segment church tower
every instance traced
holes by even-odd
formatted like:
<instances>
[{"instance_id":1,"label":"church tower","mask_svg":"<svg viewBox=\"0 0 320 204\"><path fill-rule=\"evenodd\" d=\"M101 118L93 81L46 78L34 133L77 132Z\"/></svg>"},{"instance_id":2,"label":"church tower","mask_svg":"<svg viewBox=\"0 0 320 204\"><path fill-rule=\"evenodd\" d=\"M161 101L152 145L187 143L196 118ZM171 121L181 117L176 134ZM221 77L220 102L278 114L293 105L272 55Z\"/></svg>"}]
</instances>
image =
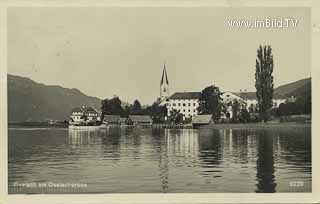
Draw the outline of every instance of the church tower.
<instances>
[{"instance_id":1,"label":"church tower","mask_svg":"<svg viewBox=\"0 0 320 204\"><path fill-rule=\"evenodd\" d=\"M168 97L169 97L169 84L167 76L166 67L165 63L164 66L161 79L160 86L160 100L162 101Z\"/></svg>"}]
</instances>

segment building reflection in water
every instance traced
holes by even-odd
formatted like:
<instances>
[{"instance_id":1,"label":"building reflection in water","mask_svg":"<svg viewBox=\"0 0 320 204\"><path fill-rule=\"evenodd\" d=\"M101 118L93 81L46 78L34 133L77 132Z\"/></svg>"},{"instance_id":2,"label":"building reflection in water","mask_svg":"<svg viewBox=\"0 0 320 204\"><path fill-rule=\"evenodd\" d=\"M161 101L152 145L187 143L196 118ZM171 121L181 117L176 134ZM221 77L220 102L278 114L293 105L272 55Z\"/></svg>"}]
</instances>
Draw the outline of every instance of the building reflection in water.
<instances>
[{"instance_id":1,"label":"building reflection in water","mask_svg":"<svg viewBox=\"0 0 320 204\"><path fill-rule=\"evenodd\" d=\"M82 145L88 145L90 142L90 138L91 134L95 134L95 131L83 130L69 130L68 144L71 145L72 148L76 148Z\"/></svg>"},{"instance_id":2,"label":"building reflection in water","mask_svg":"<svg viewBox=\"0 0 320 204\"><path fill-rule=\"evenodd\" d=\"M199 136L201 139L199 143L199 153L200 151L199 157L200 158L202 167L204 167L204 172L220 172L219 167L220 165L223 161L223 139L220 131L218 130L206 129L202 129L200 130L199 131Z\"/></svg>"},{"instance_id":3,"label":"building reflection in water","mask_svg":"<svg viewBox=\"0 0 320 204\"><path fill-rule=\"evenodd\" d=\"M163 136L163 132L159 131L154 132L153 137L156 137L153 142L157 142L156 146L158 146L159 160L159 174L161 182L162 192L168 192L169 188L169 177L170 167L172 168L184 166L191 166L195 165L199 151L198 136L198 132L193 130L188 129L178 130L169 129L165 129Z\"/></svg>"}]
</instances>

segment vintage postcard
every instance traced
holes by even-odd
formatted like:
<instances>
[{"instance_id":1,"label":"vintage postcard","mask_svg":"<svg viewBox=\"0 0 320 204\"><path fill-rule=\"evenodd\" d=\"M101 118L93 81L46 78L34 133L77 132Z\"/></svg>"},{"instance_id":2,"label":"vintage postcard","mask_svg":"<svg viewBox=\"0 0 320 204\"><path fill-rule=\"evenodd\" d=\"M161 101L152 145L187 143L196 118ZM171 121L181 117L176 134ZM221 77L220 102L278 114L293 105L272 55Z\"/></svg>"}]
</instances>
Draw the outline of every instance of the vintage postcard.
<instances>
[{"instance_id":1,"label":"vintage postcard","mask_svg":"<svg viewBox=\"0 0 320 204\"><path fill-rule=\"evenodd\" d=\"M41 195L50 197L68 195L80 202L76 195L83 194L101 196L144 196L151 198L174 195L187 198L194 195L207 200L193 200L207 202L215 196L239 195L243 199L250 197L286 195L287 198L300 196L304 202L314 201L314 172L312 156L313 150L313 105L312 86L314 79L311 70L312 36L313 28L311 16L311 8L307 7L160 7L119 7L115 6L105 7L12 7L5 9L6 27L6 117L5 124L7 156L7 172L6 185L8 197L31 196Z\"/></svg>"}]
</instances>

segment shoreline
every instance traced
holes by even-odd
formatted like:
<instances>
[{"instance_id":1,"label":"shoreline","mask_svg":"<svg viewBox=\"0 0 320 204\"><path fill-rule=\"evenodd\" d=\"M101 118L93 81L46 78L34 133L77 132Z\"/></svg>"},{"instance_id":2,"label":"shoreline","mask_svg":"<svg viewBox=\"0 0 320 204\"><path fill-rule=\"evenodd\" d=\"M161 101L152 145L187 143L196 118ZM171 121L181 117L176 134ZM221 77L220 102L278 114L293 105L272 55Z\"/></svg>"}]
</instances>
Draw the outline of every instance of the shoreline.
<instances>
[{"instance_id":1,"label":"shoreline","mask_svg":"<svg viewBox=\"0 0 320 204\"><path fill-rule=\"evenodd\" d=\"M301 128L310 127L311 129L311 123L302 123L288 122L286 123L248 123L230 124L215 124L209 127L204 127L199 129L270 129L294 128Z\"/></svg>"},{"instance_id":2,"label":"shoreline","mask_svg":"<svg viewBox=\"0 0 320 204\"><path fill-rule=\"evenodd\" d=\"M209 126L205 125L198 128L199 129L268 129L273 128L277 129L282 128L299 128L310 127L311 129L312 124L310 123L302 123L288 122L285 122L281 123L242 123L214 124ZM47 128L68 128L68 126L64 124L57 124L53 125L45 124L8 124L8 128L36 128L34 127L40 128L38 127ZM153 129L157 129L158 128L163 129L167 129L166 125L162 124L154 124L149 128ZM193 129L193 128L189 126L177 125L176 127L172 125L170 129ZM119 127L123 127L121 126L119 125Z\"/></svg>"}]
</instances>

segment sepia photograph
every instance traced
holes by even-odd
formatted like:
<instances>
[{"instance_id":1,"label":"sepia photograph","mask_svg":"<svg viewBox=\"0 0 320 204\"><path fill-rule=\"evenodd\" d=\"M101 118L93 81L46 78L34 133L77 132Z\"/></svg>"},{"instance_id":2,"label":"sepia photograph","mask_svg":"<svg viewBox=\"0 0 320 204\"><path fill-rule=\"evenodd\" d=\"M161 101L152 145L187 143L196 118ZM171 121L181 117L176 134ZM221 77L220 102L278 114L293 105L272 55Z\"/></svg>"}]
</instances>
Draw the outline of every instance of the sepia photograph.
<instances>
[{"instance_id":1,"label":"sepia photograph","mask_svg":"<svg viewBox=\"0 0 320 204\"><path fill-rule=\"evenodd\" d=\"M312 122L311 69L311 9L304 7L244 7L234 8L212 7L9 7L7 11L7 86L8 194L53 194L196 193L312 193L312 153L311 126Z\"/></svg>"}]
</instances>

